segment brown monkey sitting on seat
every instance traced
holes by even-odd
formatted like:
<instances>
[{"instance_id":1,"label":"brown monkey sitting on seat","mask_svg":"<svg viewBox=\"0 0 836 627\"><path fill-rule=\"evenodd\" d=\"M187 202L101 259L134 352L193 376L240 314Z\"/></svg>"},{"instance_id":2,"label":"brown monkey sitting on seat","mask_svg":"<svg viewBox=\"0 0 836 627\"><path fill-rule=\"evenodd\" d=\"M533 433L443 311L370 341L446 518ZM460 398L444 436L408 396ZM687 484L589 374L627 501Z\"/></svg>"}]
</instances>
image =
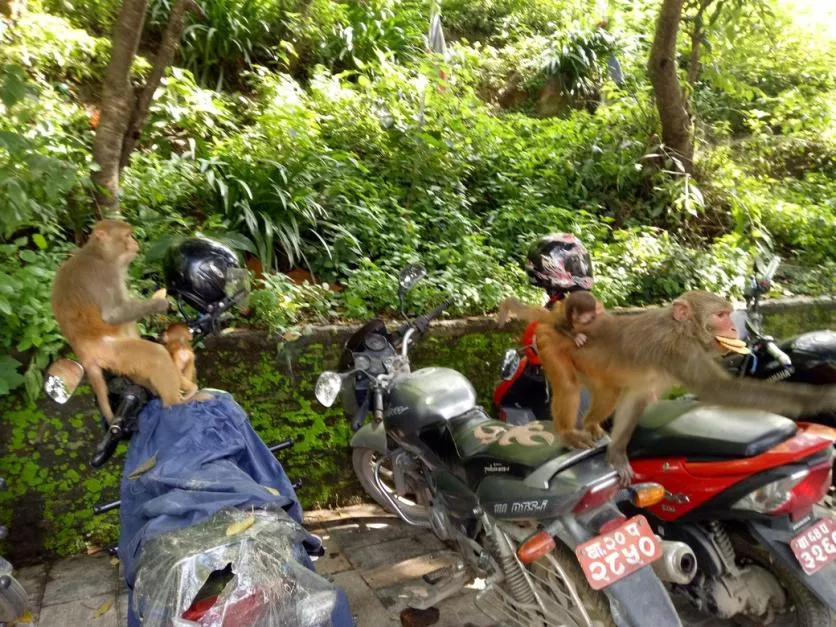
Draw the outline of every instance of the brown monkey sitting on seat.
<instances>
[{"instance_id":1,"label":"brown monkey sitting on seat","mask_svg":"<svg viewBox=\"0 0 836 627\"><path fill-rule=\"evenodd\" d=\"M151 389L160 397L164 407L180 401L179 387L180 377L177 368L163 345L140 338L135 322L140 318L167 311L168 305L164 290L157 291L151 299L135 300L129 296L126 284L128 267L139 251L130 224L114 220L103 220L96 224L88 242L63 263L57 272L52 292L52 309L61 330L87 372L102 413L109 425L113 420L103 369L126 376Z\"/></svg>"}]
</instances>

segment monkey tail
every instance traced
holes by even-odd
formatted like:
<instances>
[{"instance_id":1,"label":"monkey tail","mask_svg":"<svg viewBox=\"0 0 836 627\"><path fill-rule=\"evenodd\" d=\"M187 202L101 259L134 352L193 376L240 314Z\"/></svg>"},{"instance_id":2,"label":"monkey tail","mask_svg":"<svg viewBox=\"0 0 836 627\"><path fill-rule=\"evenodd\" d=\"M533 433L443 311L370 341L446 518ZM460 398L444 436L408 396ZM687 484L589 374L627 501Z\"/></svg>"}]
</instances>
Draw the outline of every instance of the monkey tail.
<instances>
[{"instance_id":1,"label":"monkey tail","mask_svg":"<svg viewBox=\"0 0 836 627\"><path fill-rule=\"evenodd\" d=\"M803 384L783 382L770 383L749 379L728 378L710 382L690 389L701 399L710 403L728 406L753 408L776 413L793 418L836 410L836 385L816 386Z\"/></svg>"}]
</instances>

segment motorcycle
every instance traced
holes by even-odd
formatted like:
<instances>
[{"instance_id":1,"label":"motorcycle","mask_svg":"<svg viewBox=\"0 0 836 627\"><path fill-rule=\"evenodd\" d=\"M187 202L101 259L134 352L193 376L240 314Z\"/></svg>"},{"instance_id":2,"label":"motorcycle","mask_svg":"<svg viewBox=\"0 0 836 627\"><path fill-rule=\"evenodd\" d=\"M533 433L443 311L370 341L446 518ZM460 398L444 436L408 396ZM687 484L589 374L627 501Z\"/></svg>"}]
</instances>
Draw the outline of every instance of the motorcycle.
<instances>
[{"instance_id":1,"label":"motorcycle","mask_svg":"<svg viewBox=\"0 0 836 627\"><path fill-rule=\"evenodd\" d=\"M130 591L129 625L297 625L311 627L329 625L349 627L353 622L344 593L315 572L312 559L324 554L320 539L302 528L302 511L293 486L272 453L293 443L286 441L268 449L253 430L246 415L227 392L203 389L195 400L164 409L150 391L125 377L107 374L106 379L114 418L92 457L91 466L99 468L110 458L121 440L130 440L123 471L119 501L95 508L97 514L120 506L120 541L112 553L118 553ZM181 303L179 309L196 339L222 329L231 309L246 296L246 285L230 281L231 289L221 299L199 310L196 318L188 319ZM59 403L67 402L85 373L80 363L61 358L50 367L45 378L45 391ZM168 292L177 295L169 283Z\"/></svg>"},{"instance_id":2,"label":"motorcycle","mask_svg":"<svg viewBox=\"0 0 836 627\"><path fill-rule=\"evenodd\" d=\"M21 617L28 608L28 597L24 589L14 576L12 564L0 556L0 624L12 623ZM0 526L0 539L6 539L9 530L4 526ZM6 480L0 476L0 490L6 489Z\"/></svg>"},{"instance_id":3,"label":"motorcycle","mask_svg":"<svg viewBox=\"0 0 836 627\"><path fill-rule=\"evenodd\" d=\"M684 542L693 550L696 560L689 555L675 556L665 564L659 577L701 609L722 618L743 617L760 621L769 620L777 613L794 610L797 625L830 625L830 611L836 608L836 519L820 504L831 485L834 456L832 430L817 424L793 421L767 412L706 406L691 398L656 402L643 415L627 449L637 482L657 482L666 489L663 501L640 509L620 504L626 515L645 514L653 530L664 538ZM518 393L527 371L535 371L531 361L523 364L516 350L509 350L503 365L503 385L497 388L501 409L509 422L513 419L549 418L547 404L538 415L540 396L526 398ZM760 313L756 299L765 292L776 266L774 260L763 277L752 283L748 328L755 355L770 355L770 360L753 361L744 356L741 373L773 373L784 352L772 339L759 333ZM821 374L823 358L799 360ZM794 376L785 361L782 379ZM808 346L823 346L821 342L809 342Z\"/></svg>"},{"instance_id":4,"label":"motorcycle","mask_svg":"<svg viewBox=\"0 0 836 627\"><path fill-rule=\"evenodd\" d=\"M772 337L763 333L763 317L760 306L760 298L769 292L774 275L780 263L779 257L773 257L763 270L756 263L754 275L750 278L744 294L746 305L746 311L737 312L736 321L742 332L740 339L746 341L751 353L747 355L734 354L725 360L727 368L736 375L772 381L800 382L816 385L836 384L836 332L829 330L820 330L804 333L777 343ZM828 412L812 416L805 416L806 420L836 429L836 412Z\"/></svg>"},{"instance_id":5,"label":"motorcycle","mask_svg":"<svg viewBox=\"0 0 836 627\"><path fill-rule=\"evenodd\" d=\"M685 543L657 538L641 515L627 519L616 507L616 502L629 501L639 507L664 498L659 486L650 482L619 490L616 472L606 462L603 448L569 451L543 422L513 428L491 418L475 402L475 389L460 372L436 366L412 370L408 351L449 304L449 300L428 313L410 320L390 334L382 320L371 319L346 342L338 372L324 371L316 381L315 394L320 403L329 408L341 393L355 433L351 442L354 472L367 494L410 525L426 527L455 551L457 563L409 604L423 610L454 594L475 577L486 580L476 602L482 611L504 625L681 625L670 599L654 568L675 555L694 555ZM400 277L401 313L406 292L426 274L421 266L406 266Z\"/></svg>"}]
</instances>

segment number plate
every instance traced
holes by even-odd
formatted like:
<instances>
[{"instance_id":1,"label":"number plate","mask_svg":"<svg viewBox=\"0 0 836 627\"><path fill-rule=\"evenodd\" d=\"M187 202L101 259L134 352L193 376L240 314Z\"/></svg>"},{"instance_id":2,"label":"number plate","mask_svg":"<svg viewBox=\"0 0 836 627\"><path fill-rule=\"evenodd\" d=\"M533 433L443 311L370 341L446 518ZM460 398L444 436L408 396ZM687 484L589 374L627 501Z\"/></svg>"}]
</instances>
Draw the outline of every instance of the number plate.
<instances>
[{"instance_id":1,"label":"number plate","mask_svg":"<svg viewBox=\"0 0 836 627\"><path fill-rule=\"evenodd\" d=\"M829 563L836 559L836 518L826 517L811 525L791 539L790 546L805 573L809 576L821 569Z\"/></svg>"},{"instance_id":2,"label":"number plate","mask_svg":"<svg viewBox=\"0 0 836 627\"><path fill-rule=\"evenodd\" d=\"M590 586L597 591L629 575L639 569L651 563L662 556L662 548L661 543L643 515L637 515L612 531L598 536L576 547L575 551Z\"/></svg>"}]
</instances>

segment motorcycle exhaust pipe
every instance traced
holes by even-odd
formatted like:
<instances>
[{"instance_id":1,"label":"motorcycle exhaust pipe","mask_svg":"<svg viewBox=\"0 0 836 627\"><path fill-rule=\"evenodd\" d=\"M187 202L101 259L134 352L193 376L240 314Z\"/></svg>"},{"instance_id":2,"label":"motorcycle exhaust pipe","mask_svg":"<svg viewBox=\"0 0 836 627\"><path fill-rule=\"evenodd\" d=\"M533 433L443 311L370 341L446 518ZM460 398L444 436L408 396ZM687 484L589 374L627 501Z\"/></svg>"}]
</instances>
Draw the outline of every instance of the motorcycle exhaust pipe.
<instances>
[{"instance_id":1,"label":"motorcycle exhaust pipe","mask_svg":"<svg viewBox=\"0 0 836 627\"><path fill-rule=\"evenodd\" d=\"M654 570L659 579L666 582L685 585L691 582L697 572L697 561L693 550L684 542L662 540L663 556L652 563Z\"/></svg>"}]
</instances>

